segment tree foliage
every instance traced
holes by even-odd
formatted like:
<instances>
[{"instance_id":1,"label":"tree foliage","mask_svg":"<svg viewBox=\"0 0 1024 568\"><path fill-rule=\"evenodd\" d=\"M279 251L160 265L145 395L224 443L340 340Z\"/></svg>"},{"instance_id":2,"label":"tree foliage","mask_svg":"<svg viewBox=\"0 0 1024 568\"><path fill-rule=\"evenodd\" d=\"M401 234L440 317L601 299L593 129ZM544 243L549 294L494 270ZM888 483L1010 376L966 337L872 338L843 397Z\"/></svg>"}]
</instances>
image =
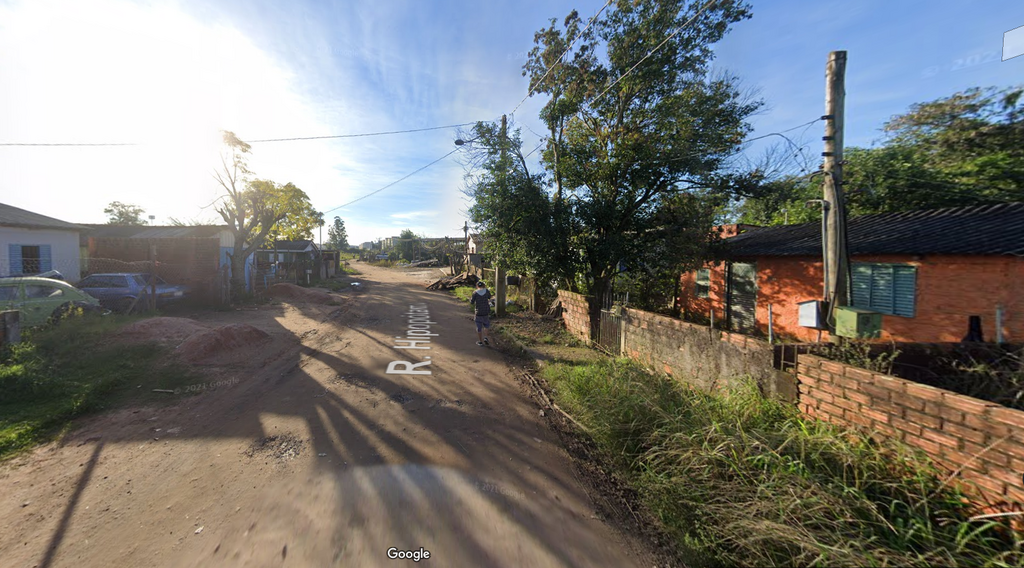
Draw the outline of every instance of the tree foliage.
<instances>
[{"instance_id":1,"label":"tree foliage","mask_svg":"<svg viewBox=\"0 0 1024 568\"><path fill-rule=\"evenodd\" d=\"M118 201L113 201L104 209L104 213L108 216L107 224L118 225L144 225L148 222L141 217L145 211L143 208L136 205L122 203Z\"/></svg>"},{"instance_id":2,"label":"tree foliage","mask_svg":"<svg viewBox=\"0 0 1024 568\"><path fill-rule=\"evenodd\" d=\"M705 2L661 2L653 0L618 0L587 31L575 10L558 27L556 20L535 34L535 45L523 70L533 86L530 94L549 98L540 114L550 132L542 160L554 183L551 226L568 258L583 266L575 286L600 297L624 260L627 265L676 270L692 260L693 246L657 248L667 235L684 235L702 249L707 240L692 216L680 214L677 199L686 194L714 203L735 186L757 183L759 174L727 171L726 161L751 129L746 121L761 105L740 91L733 76L710 74L711 46L726 34L731 24L751 16L745 3L727 0L707 6ZM562 58L562 53L575 42L574 48ZM561 58L561 64L547 72Z\"/></svg>"},{"instance_id":3,"label":"tree foliage","mask_svg":"<svg viewBox=\"0 0 1024 568\"><path fill-rule=\"evenodd\" d=\"M334 217L332 226L328 229L328 239L326 244L327 248L338 250L344 250L349 248L347 232L344 222L339 216Z\"/></svg>"},{"instance_id":4,"label":"tree foliage","mask_svg":"<svg viewBox=\"0 0 1024 568\"><path fill-rule=\"evenodd\" d=\"M316 229L322 225L323 215L314 209L306 193L291 183L280 185L267 180L256 180L260 187L257 189L270 199L275 210L283 212L283 217L272 226L266 237L269 242L277 240L288 240L293 241L313 238Z\"/></svg>"},{"instance_id":5,"label":"tree foliage","mask_svg":"<svg viewBox=\"0 0 1024 568\"><path fill-rule=\"evenodd\" d=\"M251 150L250 145L239 139L232 131L222 131L224 145L221 157L221 167L214 171L213 176L225 191L215 209L228 225L234 236L234 247L230 254L232 287L236 295L245 291L245 260L259 248L279 223L286 221L286 226L297 226L301 221L292 221L289 216L297 210L301 214L310 209L307 195L292 184L280 185L268 180L248 179L252 172L248 169L247 157Z\"/></svg>"},{"instance_id":6,"label":"tree foliage","mask_svg":"<svg viewBox=\"0 0 1024 568\"><path fill-rule=\"evenodd\" d=\"M1024 86L1002 90L973 88L932 102L913 104L907 113L894 117L883 126L887 137L881 145L871 148L848 148L845 153L844 179L849 212L854 215L973 205L1024 200L1024 127ZM820 177L815 184L804 178L783 178L766 187L766 191L747 200L741 208L741 221L757 224L781 224L789 211L789 222L797 222L820 219L820 209L804 207L803 201L821 197Z\"/></svg>"},{"instance_id":7,"label":"tree foliage","mask_svg":"<svg viewBox=\"0 0 1024 568\"><path fill-rule=\"evenodd\" d=\"M410 229L405 229L400 234L398 243L395 248L402 259L410 262L414 260L418 251L420 250L420 236L415 233Z\"/></svg>"}]
</instances>

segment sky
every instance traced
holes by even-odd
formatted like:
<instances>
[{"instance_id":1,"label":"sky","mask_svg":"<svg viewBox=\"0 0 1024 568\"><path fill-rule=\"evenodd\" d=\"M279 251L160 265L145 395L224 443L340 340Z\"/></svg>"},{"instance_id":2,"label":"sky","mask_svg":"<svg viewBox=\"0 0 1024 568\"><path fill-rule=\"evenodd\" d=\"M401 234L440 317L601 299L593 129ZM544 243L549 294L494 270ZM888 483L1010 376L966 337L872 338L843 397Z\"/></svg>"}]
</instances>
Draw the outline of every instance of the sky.
<instances>
[{"instance_id":1,"label":"sky","mask_svg":"<svg viewBox=\"0 0 1024 568\"><path fill-rule=\"evenodd\" d=\"M157 225L177 220L217 222L213 204L222 191L210 175L217 162L220 130L231 130L244 140L378 133L496 120L516 107L529 89L521 70L536 30L576 9L587 19L605 4L602 0L373 2L257 1L0 0L0 143L136 143L132 146L0 146L0 202L72 222L103 223L108 202L139 204ZM792 160L794 168L820 160L822 123L796 128L824 114L824 70L830 50L847 50L845 145L868 146L880 142L882 124L914 103L934 100L973 86L1024 85L1024 55L1004 60L1004 52L1024 53L1024 1L1003 0L969 3L958 0L752 0L753 18L739 23L716 48L715 68L733 74L765 101L765 108L752 119L753 137L783 131L803 151ZM427 236L461 236L469 203L462 191L466 165L454 143L459 132L451 128L401 134L279 142L253 142L249 165L256 177L298 185L328 220L341 216L353 244L399 234L405 228ZM524 148L537 146L543 128L537 114L544 101L531 97L517 109L512 122L523 127ZM745 156L754 161L779 137L749 144Z\"/></svg>"}]
</instances>

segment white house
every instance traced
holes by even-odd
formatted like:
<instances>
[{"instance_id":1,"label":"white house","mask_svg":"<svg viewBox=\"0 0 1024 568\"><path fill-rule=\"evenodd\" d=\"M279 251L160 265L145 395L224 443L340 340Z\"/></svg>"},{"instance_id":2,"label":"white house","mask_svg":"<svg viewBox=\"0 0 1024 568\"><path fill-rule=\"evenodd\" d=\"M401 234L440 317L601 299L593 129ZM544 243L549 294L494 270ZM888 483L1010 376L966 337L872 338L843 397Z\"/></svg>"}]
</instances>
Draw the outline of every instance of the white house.
<instances>
[{"instance_id":1,"label":"white house","mask_svg":"<svg viewBox=\"0 0 1024 568\"><path fill-rule=\"evenodd\" d=\"M5 204L0 203L0 277L28 275L57 270L70 282L77 282L80 278L80 257L79 234L85 227L35 213Z\"/></svg>"}]
</instances>

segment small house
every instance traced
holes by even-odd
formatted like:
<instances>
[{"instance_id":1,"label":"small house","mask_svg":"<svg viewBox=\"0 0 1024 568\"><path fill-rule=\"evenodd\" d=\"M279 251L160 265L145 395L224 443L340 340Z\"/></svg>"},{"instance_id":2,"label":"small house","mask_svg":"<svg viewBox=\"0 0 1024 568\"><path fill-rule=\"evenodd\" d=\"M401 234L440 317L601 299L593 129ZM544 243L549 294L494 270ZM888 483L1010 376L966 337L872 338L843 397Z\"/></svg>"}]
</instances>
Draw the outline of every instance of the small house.
<instances>
[{"instance_id":1,"label":"small house","mask_svg":"<svg viewBox=\"0 0 1024 568\"><path fill-rule=\"evenodd\" d=\"M81 262L79 243L81 232L88 228L74 224L5 204L0 203L0 277L38 274L55 270L72 283L80 280Z\"/></svg>"},{"instance_id":2,"label":"small house","mask_svg":"<svg viewBox=\"0 0 1024 568\"><path fill-rule=\"evenodd\" d=\"M881 314L881 340L904 342L959 342L968 334L970 317L980 316L984 340L1024 341L1024 202L870 215L849 218L847 226L852 307ZM768 333L769 315L775 335L809 342L827 338L829 334L799 324L800 304L824 297L821 223L768 227L732 226L727 229L723 259L681 276L679 304L685 317L706 321L712 318L733 330L761 334Z\"/></svg>"},{"instance_id":3,"label":"small house","mask_svg":"<svg viewBox=\"0 0 1024 568\"><path fill-rule=\"evenodd\" d=\"M314 241L307 239L303 240L278 240L257 251L257 261L260 265L281 264L289 265L299 262L316 260L320 258L320 250Z\"/></svg>"}]
</instances>

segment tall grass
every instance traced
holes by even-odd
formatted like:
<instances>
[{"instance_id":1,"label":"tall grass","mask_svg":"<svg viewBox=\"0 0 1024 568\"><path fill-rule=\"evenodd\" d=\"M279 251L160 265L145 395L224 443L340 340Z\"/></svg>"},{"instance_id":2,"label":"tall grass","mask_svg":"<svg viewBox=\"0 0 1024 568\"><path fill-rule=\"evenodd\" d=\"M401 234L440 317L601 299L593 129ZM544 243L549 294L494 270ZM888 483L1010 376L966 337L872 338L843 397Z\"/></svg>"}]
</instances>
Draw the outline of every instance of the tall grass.
<instances>
[{"instance_id":1,"label":"tall grass","mask_svg":"<svg viewBox=\"0 0 1024 568\"><path fill-rule=\"evenodd\" d=\"M669 535L682 547L707 558L710 565L772 566L1011 566L1022 562L1021 543L997 530L996 523L969 522L970 509L957 489L944 484L942 475L922 457L899 445L879 445L866 436L801 417L793 406L763 398L753 384L728 392L712 394L689 389L664 377L651 376L635 364L621 360L579 365L551 365L543 371L559 403L590 429L598 445L611 456Z\"/></svg>"}]
</instances>

